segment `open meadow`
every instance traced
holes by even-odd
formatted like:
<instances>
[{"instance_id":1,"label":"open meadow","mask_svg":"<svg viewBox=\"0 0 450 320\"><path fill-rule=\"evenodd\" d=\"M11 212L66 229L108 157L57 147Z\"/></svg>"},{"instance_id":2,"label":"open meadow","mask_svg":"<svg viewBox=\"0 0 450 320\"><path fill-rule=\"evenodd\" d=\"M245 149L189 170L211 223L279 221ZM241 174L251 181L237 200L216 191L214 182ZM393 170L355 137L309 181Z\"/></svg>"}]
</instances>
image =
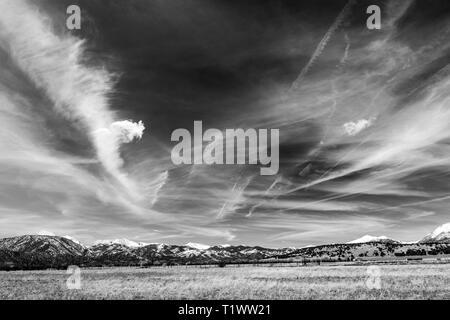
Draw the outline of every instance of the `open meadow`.
<instances>
[{"instance_id":1,"label":"open meadow","mask_svg":"<svg viewBox=\"0 0 450 320\"><path fill-rule=\"evenodd\" d=\"M68 289L66 281L71 275L64 270L20 271L0 272L0 299L450 299L450 264L408 264L406 265L382 265L374 267L362 266L244 266L210 267L204 268L192 266L188 267L181 266L173 267L82 269L80 276L81 289Z\"/></svg>"}]
</instances>

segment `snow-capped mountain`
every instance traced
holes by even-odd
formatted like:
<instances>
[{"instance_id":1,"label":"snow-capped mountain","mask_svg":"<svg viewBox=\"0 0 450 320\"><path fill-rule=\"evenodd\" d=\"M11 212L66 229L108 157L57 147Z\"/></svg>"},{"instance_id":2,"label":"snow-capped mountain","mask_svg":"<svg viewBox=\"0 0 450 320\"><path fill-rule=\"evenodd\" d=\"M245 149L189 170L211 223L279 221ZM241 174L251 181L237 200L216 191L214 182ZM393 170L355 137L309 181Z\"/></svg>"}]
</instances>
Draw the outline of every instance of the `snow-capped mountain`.
<instances>
[{"instance_id":1,"label":"snow-capped mountain","mask_svg":"<svg viewBox=\"0 0 450 320\"><path fill-rule=\"evenodd\" d=\"M446 243L450 243L450 223L447 223L442 225L437 228L431 233L425 237L419 242L423 243L431 242Z\"/></svg>"},{"instance_id":2,"label":"snow-capped mountain","mask_svg":"<svg viewBox=\"0 0 450 320\"><path fill-rule=\"evenodd\" d=\"M199 250L206 250L210 248L211 246L206 245L198 243L192 243L190 242L185 245L185 246Z\"/></svg>"},{"instance_id":3,"label":"snow-capped mountain","mask_svg":"<svg viewBox=\"0 0 450 320\"><path fill-rule=\"evenodd\" d=\"M294 247L273 249L256 246L230 245L222 245L210 246L197 243L189 243L185 245L177 245L157 243L150 244L132 241L127 239L101 240L89 247L84 246L70 236L30 235L0 239L0 269L13 267L19 269L64 268L72 264L88 267L95 266L151 266L169 264L193 264L244 263L266 261L271 262L315 260L328 261L351 261L360 259L375 258L379 259L414 256L422 256L437 257L450 254L450 222L439 227L421 241L416 243L402 243L384 236L376 237L368 235L344 244L331 244L298 248Z\"/></svg>"},{"instance_id":4,"label":"snow-capped mountain","mask_svg":"<svg viewBox=\"0 0 450 320\"><path fill-rule=\"evenodd\" d=\"M73 237L68 235L65 235L63 236L62 237L70 240L79 245L83 247L87 247L79 241Z\"/></svg>"},{"instance_id":5,"label":"snow-capped mountain","mask_svg":"<svg viewBox=\"0 0 450 320\"><path fill-rule=\"evenodd\" d=\"M399 243L398 241L391 239L385 236L376 236L366 235L362 237L346 243L351 244L366 243L375 242L386 242Z\"/></svg>"},{"instance_id":6,"label":"snow-capped mountain","mask_svg":"<svg viewBox=\"0 0 450 320\"><path fill-rule=\"evenodd\" d=\"M132 248L135 248L144 246L149 245L148 243L140 242L136 242L128 239L122 238L123 239L105 240L98 240L94 242L94 246L97 245L104 245L117 244Z\"/></svg>"}]
</instances>

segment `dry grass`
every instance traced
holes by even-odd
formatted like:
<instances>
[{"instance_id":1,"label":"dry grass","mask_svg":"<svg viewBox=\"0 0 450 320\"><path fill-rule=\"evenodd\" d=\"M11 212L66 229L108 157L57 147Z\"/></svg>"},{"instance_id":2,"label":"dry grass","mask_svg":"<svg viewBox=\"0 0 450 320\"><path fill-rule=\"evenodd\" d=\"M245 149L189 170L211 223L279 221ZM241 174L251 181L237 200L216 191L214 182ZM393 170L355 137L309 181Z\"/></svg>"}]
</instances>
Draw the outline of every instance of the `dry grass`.
<instances>
[{"instance_id":1,"label":"dry grass","mask_svg":"<svg viewBox=\"0 0 450 320\"><path fill-rule=\"evenodd\" d=\"M68 290L65 283L68 276L65 271L28 271L0 272L0 299L450 299L450 265L440 264L417 265L381 265L381 289L370 289L365 285L368 278L367 267L361 266L319 266L297 267L228 267L224 268L174 267L166 267L145 269L131 268L83 269L81 275L81 290Z\"/></svg>"}]
</instances>

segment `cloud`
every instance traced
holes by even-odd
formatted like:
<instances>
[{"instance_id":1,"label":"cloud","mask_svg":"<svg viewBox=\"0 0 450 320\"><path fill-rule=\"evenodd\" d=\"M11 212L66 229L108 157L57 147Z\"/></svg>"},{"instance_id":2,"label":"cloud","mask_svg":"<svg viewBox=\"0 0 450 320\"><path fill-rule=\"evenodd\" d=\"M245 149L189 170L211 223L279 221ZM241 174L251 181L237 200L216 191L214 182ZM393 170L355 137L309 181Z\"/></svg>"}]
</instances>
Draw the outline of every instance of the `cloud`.
<instances>
[{"instance_id":1,"label":"cloud","mask_svg":"<svg viewBox=\"0 0 450 320\"><path fill-rule=\"evenodd\" d=\"M370 208L372 205L361 203L344 202L334 201L325 201L327 202L314 201L306 202L308 201L290 200L278 200L273 202L269 202L265 204L265 207L277 209L282 211L289 210L327 212L343 212L352 211L357 212L361 210Z\"/></svg>"},{"instance_id":2,"label":"cloud","mask_svg":"<svg viewBox=\"0 0 450 320\"><path fill-rule=\"evenodd\" d=\"M37 234L39 235L50 236L54 236L56 235L52 232L44 230L39 231Z\"/></svg>"},{"instance_id":3,"label":"cloud","mask_svg":"<svg viewBox=\"0 0 450 320\"><path fill-rule=\"evenodd\" d=\"M443 13L433 18L432 25L439 19L439 33L434 33L432 26L421 31L421 3L409 8L412 1L389 1L382 31L368 33L352 10L352 19L337 19L327 33L326 29L342 8L328 5L316 17L310 4L298 3L299 10L276 10L262 20L241 10L211 4L204 12L200 29L185 17L198 17L198 5L183 4L183 16L172 4L161 3L136 13L127 6L110 6L105 13L102 1L91 1L85 6L96 35L89 32L73 33L58 27L65 16L62 6L46 1L44 7L37 7L41 2L2 0L0 9L0 234L35 232L36 224L60 234L71 234L82 240L123 237L153 242L157 239L173 239L176 244L183 237L196 242L209 242L217 239L270 245L284 241L296 244L335 241L337 236L358 237L363 233L389 234L385 227L399 222L414 224L417 217L433 225L447 214L448 168L450 161L450 129L448 68L438 65L449 49L445 36L450 32ZM170 160L170 128L188 127L201 117L214 128L280 128L280 176L264 179L246 166L200 166L174 167ZM106 55L116 57L124 76L118 84L117 76L102 64ZM288 98L285 93L303 65L301 84ZM121 31L117 33L105 22L105 15L116 22ZM156 16L165 16L173 27L167 29ZM229 36L217 41L224 22ZM142 139L149 122L152 126L152 135ZM120 104L122 97L132 97L132 104ZM300 19L296 12L307 13L308 19ZM72 35L85 34L86 43ZM412 19L402 19L411 9ZM421 212L436 212L423 218ZM139 117L131 120L138 109Z\"/></svg>"},{"instance_id":4,"label":"cloud","mask_svg":"<svg viewBox=\"0 0 450 320\"><path fill-rule=\"evenodd\" d=\"M349 0L343 8L319 43L308 62L304 67L297 78L291 86L291 90L297 89L300 85L313 65L320 56L325 49L328 43L334 34L338 29L343 22L347 17L351 10L351 9L355 2L355 0ZM346 53L347 55L347 48Z\"/></svg>"},{"instance_id":5,"label":"cloud","mask_svg":"<svg viewBox=\"0 0 450 320\"><path fill-rule=\"evenodd\" d=\"M282 214L280 216L274 217L269 215L260 217L261 219L252 221L255 227L262 228L263 231L270 232L270 238L277 240L281 240L310 242L313 244L327 243L323 239L332 239L333 242L345 242L348 237L354 235L361 236L361 233L375 232L384 227L389 220L376 216L365 216L364 218L360 215L319 216L312 216L310 215L302 216Z\"/></svg>"},{"instance_id":6,"label":"cloud","mask_svg":"<svg viewBox=\"0 0 450 320\"><path fill-rule=\"evenodd\" d=\"M145 127L142 121L136 123L129 120L125 120L121 121L117 121L111 124L111 132L115 135L117 140L122 143L127 143L131 142L135 139L141 139L144 131Z\"/></svg>"},{"instance_id":7,"label":"cloud","mask_svg":"<svg viewBox=\"0 0 450 320\"><path fill-rule=\"evenodd\" d=\"M343 127L346 132L349 136L354 136L358 134L372 125L375 119L373 118L372 118L367 120L365 119L358 120L357 122L348 122L343 125Z\"/></svg>"},{"instance_id":8,"label":"cloud","mask_svg":"<svg viewBox=\"0 0 450 320\"><path fill-rule=\"evenodd\" d=\"M123 165L123 161L120 155L120 147L122 144L131 142L136 139L138 140L142 138L145 127L141 120L137 123L129 120L124 120L122 121L115 121L107 128L102 128L98 129L93 132L94 139L99 147L97 151L100 159L101 158L104 165L122 185L126 186L127 190L136 198L139 197L136 186L128 179L126 175L122 173L120 169Z\"/></svg>"},{"instance_id":9,"label":"cloud","mask_svg":"<svg viewBox=\"0 0 450 320\"><path fill-rule=\"evenodd\" d=\"M14 202L25 195L36 197L32 201L36 204L48 203L52 206L59 207L61 201L66 204L71 201L81 205L81 198L94 200L106 204L113 204L134 212L139 211L135 204L130 201L124 194L122 189L105 178L85 169L99 165L96 159L85 158L55 150L53 136L48 134L49 129L43 126L44 121L41 117L30 112L30 104L25 93L18 92L12 93L4 88L0 92L0 154L0 174L2 178L0 184L2 203L11 202L16 206L25 207L29 205L27 201ZM43 208L38 206L34 209L38 212ZM49 199L38 199L40 197L48 197Z\"/></svg>"},{"instance_id":10,"label":"cloud","mask_svg":"<svg viewBox=\"0 0 450 320\"><path fill-rule=\"evenodd\" d=\"M128 190L132 195L136 196L133 183L121 170L122 161L119 150L121 143L129 142L136 138L140 138L144 129L142 122L134 123L128 120L118 121L115 113L110 109L108 98L113 91L114 75L99 67L86 66L83 62L89 58L82 41L66 33L61 35L55 33L49 18L31 4L21 0L17 1L6 0L0 2L0 36L3 40L0 44L10 55L18 66L34 83L37 87L43 90L51 100L53 108L69 120L74 122L80 130L86 130L96 151L98 158L108 172ZM98 134L98 132L107 132L111 134Z\"/></svg>"}]
</instances>

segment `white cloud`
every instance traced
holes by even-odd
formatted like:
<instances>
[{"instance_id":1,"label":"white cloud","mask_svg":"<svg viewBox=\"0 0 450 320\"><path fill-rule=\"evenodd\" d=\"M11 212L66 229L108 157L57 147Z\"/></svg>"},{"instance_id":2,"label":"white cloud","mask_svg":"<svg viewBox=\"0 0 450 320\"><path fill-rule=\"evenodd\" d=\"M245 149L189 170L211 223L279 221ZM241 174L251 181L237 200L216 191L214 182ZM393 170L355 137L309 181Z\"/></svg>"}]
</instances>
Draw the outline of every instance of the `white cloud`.
<instances>
[{"instance_id":1,"label":"white cloud","mask_svg":"<svg viewBox=\"0 0 450 320\"><path fill-rule=\"evenodd\" d=\"M12 0L2 0L0 4L0 33L1 39L0 46L9 53L17 65L35 84L39 88L45 91L47 95L52 101L54 109L76 125L82 130L87 130L100 161L108 172L128 190L133 194L133 182L120 170L123 163L119 152L120 144L142 137L144 126L142 122L135 123L131 121L117 121L115 113L109 107L108 97L113 90L113 75L103 69L85 66L81 61L88 58L83 46L83 41L67 34L57 35L53 30L49 19L32 5L24 1ZM101 130L111 130L111 135L99 135L95 133Z\"/></svg>"},{"instance_id":2,"label":"white cloud","mask_svg":"<svg viewBox=\"0 0 450 320\"><path fill-rule=\"evenodd\" d=\"M138 197L137 189L134 185L120 169L124 165L119 151L121 144L131 142L135 139L141 139L145 128L142 120L137 123L128 120L127 120L113 122L109 127L99 128L92 133L98 147L97 151L100 159L105 167L122 185L126 186L127 190L136 198Z\"/></svg>"},{"instance_id":3,"label":"white cloud","mask_svg":"<svg viewBox=\"0 0 450 320\"><path fill-rule=\"evenodd\" d=\"M367 120L366 119L362 119L355 122L349 122L344 124L343 127L346 133L350 136L354 136L373 125L374 119L375 118L372 118Z\"/></svg>"},{"instance_id":4,"label":"white cloud","mask_svg":"<svg viewBox=\"0 0 450 320\"><path fill-rule=\"evenodd\" d=\"M52 232L44 230L39 231L37 234L40 235L50 236L54 236L56 235Z\"/></svg>"},{"instance_id":5,"label":"white cloud","mask_svg":"<svg viewBox=\"0 0 450 320\"><path fill-rule=\"evenodd\" d=\"M142 121L136 123L129 120L124 120L122 121L117 121L111 124L111 130L118 140L123 143L127 143L131 142L135 139L141 139L144 131L145 127Z\"/></svg>"}]
</instances>

